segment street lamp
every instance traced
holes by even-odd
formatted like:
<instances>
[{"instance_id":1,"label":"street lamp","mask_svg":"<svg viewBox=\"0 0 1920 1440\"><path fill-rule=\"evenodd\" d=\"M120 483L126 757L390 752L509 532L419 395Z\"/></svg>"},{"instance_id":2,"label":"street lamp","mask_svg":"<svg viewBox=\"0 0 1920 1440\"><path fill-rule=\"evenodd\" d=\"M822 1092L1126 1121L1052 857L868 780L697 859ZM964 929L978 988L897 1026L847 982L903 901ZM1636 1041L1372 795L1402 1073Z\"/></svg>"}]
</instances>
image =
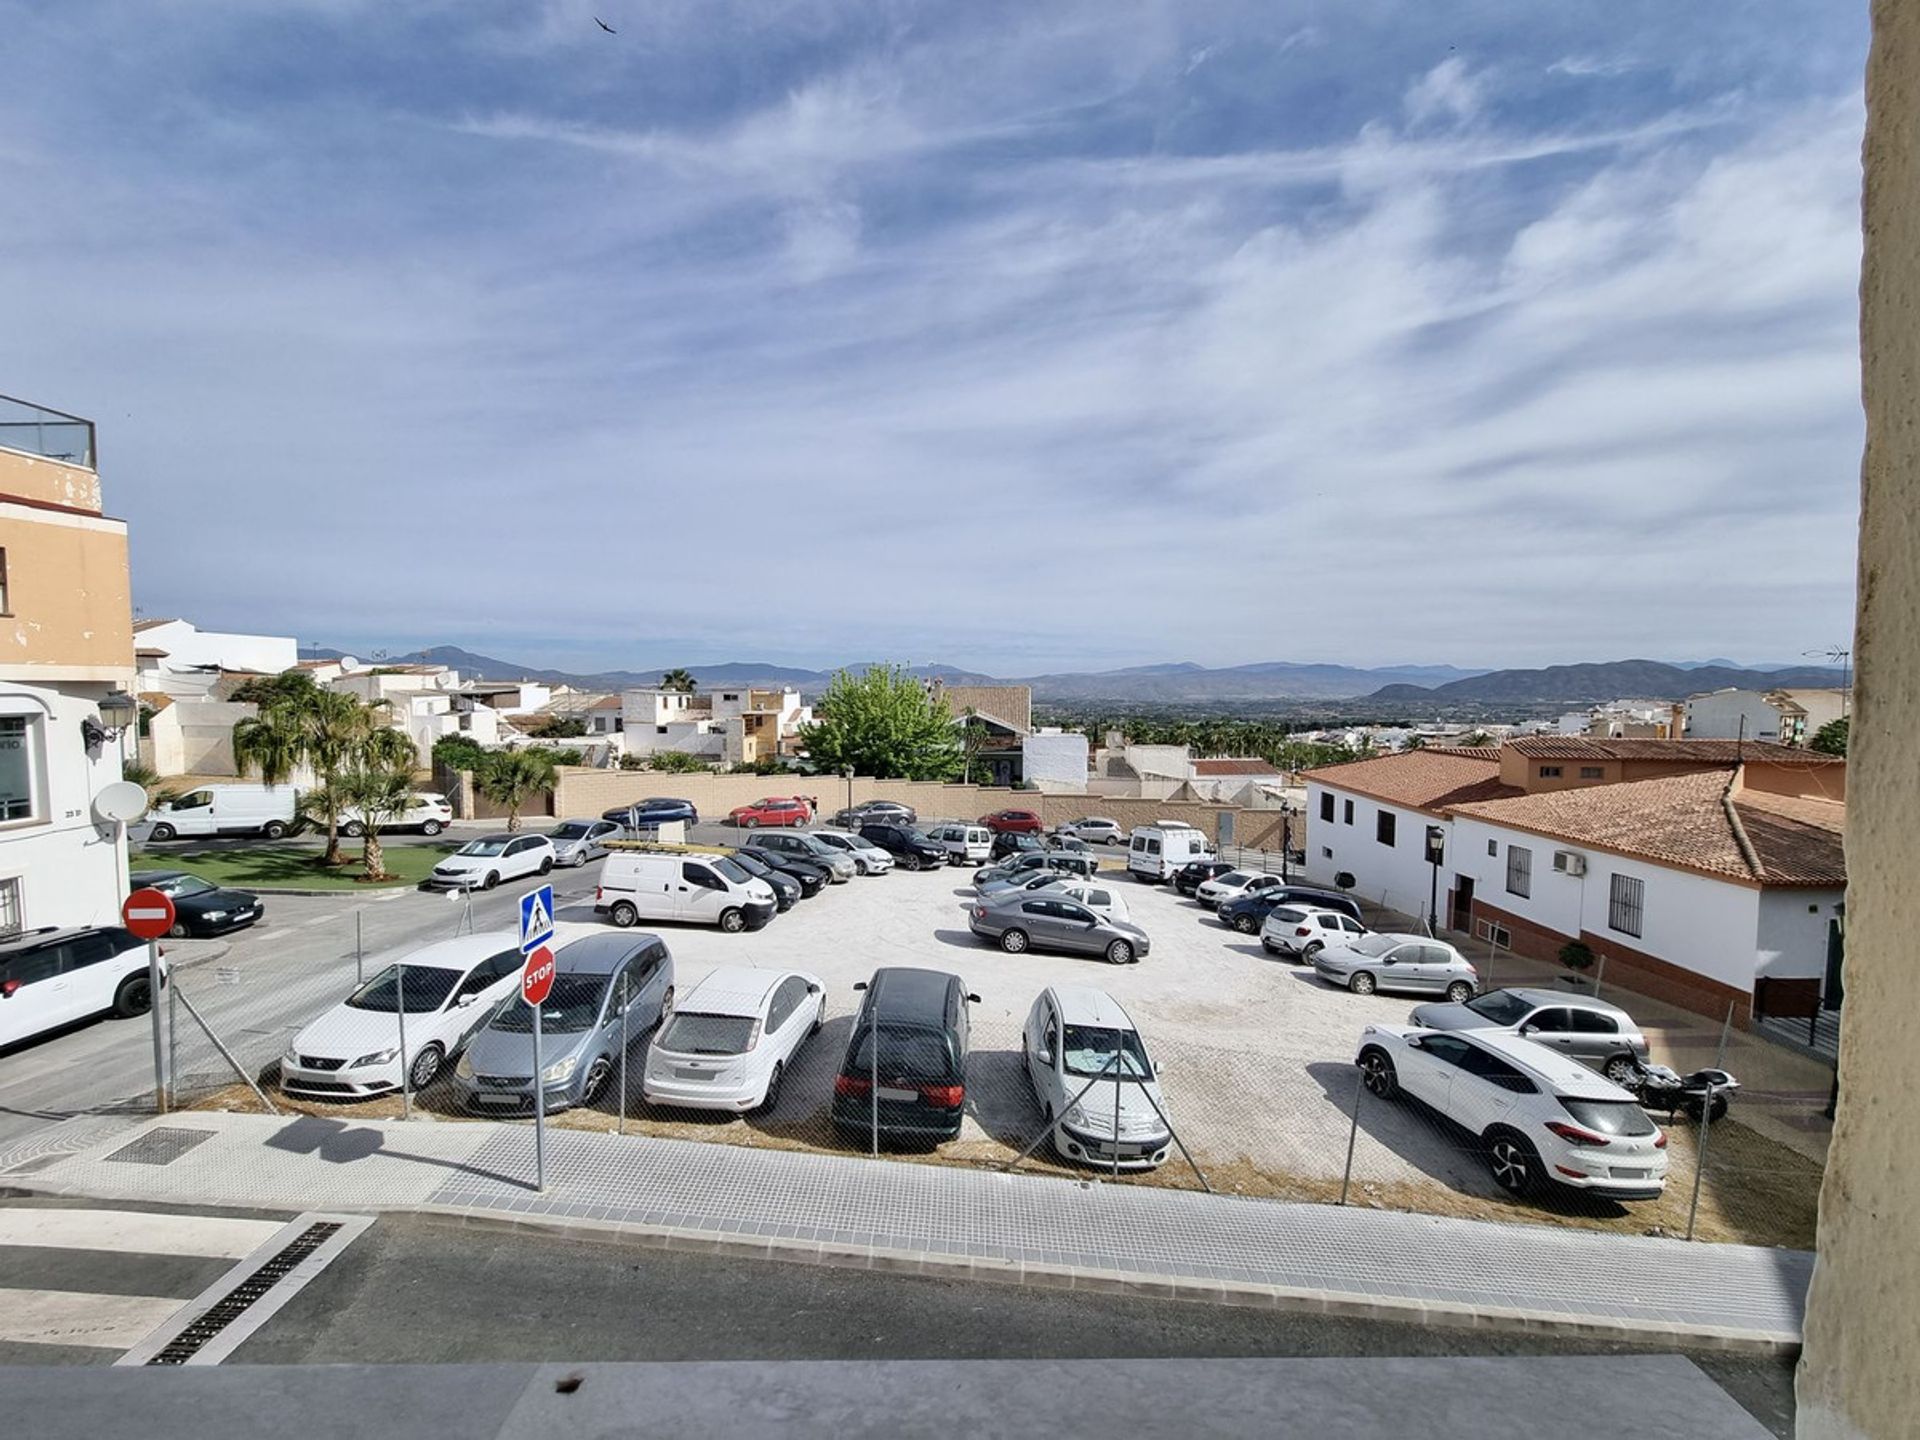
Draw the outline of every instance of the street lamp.
<instances>
[{"instance_id":1,"label":"street lamp","mask_svg":"<svg viewBox=\"0 0 1920 1440\"><path fill-rule=\"evenodd\" d=\"M852 781L854 774L854 770L850 765L842 768L841 774L846 783L846 801L847 807L850 811L853 805L852 788Z\"/></svg>"},{"instance_id":2,"label":"street lamp","mask_svg":"<svg viewBox=\"0 0 1920 1440\"><path fill-rule=\"evenodd\" d=\"M135 723L138 713L138 703L134 696L117 689L101 697L97 703L98 717L83 716L80 723L85 747L90 750L98 748L107 741L116 740Z\"/></svg>"},{"instance_id":3,"label":"street lamp","mask_svg":"<svg viewBox=\"0 0 1920 1440\"><path fill-rule=\"evenodd\" d=\"M1290 883L1289 863L1292 846L1292 833L1291 824L1294 808L1290 801L1283 800L1281 805L1282 815L1282 874L1283 884Z\"/></svg>"},{"instance_id":4,"label":"street lamp","mask_svg":"<svg viewBox=\"0 0 1920 1440\"><path fill-rule=\"evenodd\" d=\"M1444 859L1445 829L1438 825L1429 825L1426 829L1426 851L1430 866L1430 898L1428 924L1430 934L1436 934L1438 930L1437 903L1437 884L1438 870Z\"/></svg>"}]
</instances>

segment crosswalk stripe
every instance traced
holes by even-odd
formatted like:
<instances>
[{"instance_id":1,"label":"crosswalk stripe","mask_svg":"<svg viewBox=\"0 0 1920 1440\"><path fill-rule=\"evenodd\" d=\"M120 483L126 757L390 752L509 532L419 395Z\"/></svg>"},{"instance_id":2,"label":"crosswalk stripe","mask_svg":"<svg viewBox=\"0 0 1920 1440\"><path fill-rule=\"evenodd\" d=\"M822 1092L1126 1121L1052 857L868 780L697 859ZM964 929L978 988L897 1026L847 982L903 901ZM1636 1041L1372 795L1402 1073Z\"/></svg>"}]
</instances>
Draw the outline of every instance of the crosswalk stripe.
<instances>
[{"instance_id":1,"label":"crosswalk stripe","mask_svg":"<svg viewBox=\"0 0 1920 1440\"><path fill-rule=\"evenodd\" d=\"M0 1245L8 1245L136 1253L188 1255L235 1259L245 1258L283 1227L279 1221L125 1211L27 1207L0 1207Z\"/></svg>"},{"instance_id":2,"label":"crosswalk stripe","mask_svg":"<svg viewBox=\"0 0 1920 1440\"><path fill-rule=\"evenodd\" d=\"M126 1351L188 1303L178 1298L110 1295L61 1291L0 1288L0 1341L103 1348Z\"/></svg>"}]
</instances>

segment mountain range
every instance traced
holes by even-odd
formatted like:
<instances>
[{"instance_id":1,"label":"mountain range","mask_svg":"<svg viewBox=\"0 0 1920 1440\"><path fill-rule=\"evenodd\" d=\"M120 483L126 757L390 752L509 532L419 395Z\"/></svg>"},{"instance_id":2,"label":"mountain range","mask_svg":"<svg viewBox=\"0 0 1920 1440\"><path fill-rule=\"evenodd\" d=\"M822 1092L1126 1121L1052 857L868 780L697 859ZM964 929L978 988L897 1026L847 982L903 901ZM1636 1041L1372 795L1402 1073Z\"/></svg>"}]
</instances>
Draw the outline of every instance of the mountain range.
<instances>
[{"instance_id":1,"label":"mountain range","mask_svg":"<svg viewBox=\"0 0 1920 1440\"><path fill-rule=\"evenodd\" d=\"M1718 660L1677 663L1630 660L1526 669L1479 670L1443 665L1367 667L1276 661L1224 667L1172 662L1094 672L1068 672L1001 678L951 665L932 663L909 667L911 674L958 684L1028 684L1037 701L1163 704L1244 701L1364 701L1386 708L1505 705L1590 704L1625 698L1672 699L1719 688L1820 687L1840 683L1841 671L1817 665L1754 670ZM660 670L580 673L516 664L450 645L371 658L377 663L427 662L447 665L474 679L527 679L591 690L616 690L658 683ZM791 686L813 695L824 689L834 672L756 662L731 662L689 667L702 687ZM340 650L316 648L302 650L302 658L340 658ZM877 662L854 662L844 668L860 674Z\"/></svg>"}]
</instances>

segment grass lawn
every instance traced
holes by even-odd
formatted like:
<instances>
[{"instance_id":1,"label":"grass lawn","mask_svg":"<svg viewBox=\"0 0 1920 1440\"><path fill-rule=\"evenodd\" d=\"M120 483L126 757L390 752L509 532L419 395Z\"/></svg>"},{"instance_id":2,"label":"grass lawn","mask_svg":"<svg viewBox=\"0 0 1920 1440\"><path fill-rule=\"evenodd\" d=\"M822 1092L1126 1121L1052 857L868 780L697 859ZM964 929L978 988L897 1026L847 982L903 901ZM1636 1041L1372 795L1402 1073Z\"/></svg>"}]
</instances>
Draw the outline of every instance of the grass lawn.
<instances>
[{"instance_id":1,"label":"grass lawn","mask_svg":"<svg viewBox=\"0 0 1920 1440\"><path fill-rule=\"evenodd\" d=\"M342 853L351 862L334 869L318 865L320 850L303 846L263 844L244 848L197 850L188 845L133 852L130 869L175 869L187 871L214 884L244 888L258 887L352 891L419 884L438 861L458 847L454 845L424 844L391 845L384 848L384 864L394 878L372 886L362 883L358 841L344 841Z\"/></svg>"}]
</instances>

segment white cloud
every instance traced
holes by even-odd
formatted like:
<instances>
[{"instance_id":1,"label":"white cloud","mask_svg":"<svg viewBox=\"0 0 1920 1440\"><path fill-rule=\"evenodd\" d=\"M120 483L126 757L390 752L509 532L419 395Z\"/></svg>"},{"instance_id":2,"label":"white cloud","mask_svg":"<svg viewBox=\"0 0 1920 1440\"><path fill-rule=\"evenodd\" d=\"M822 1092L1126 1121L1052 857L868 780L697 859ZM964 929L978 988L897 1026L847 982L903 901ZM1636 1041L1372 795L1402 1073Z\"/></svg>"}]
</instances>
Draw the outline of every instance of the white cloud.
<instances>
[{"instance_id":1,"label":"white cloud","mask_svg":"<svg viewBox=\"0 0 1920 1440\"><path fill-rule=\"evenodd\" d=\"M1470 73L1464 58L1452 55L1436 65L1407 90L1403 103L1409 122L1417 127L1439 119L1463 124L1479 116L1483 102L1483 77Z\"/></svg>"}]
</instances>

